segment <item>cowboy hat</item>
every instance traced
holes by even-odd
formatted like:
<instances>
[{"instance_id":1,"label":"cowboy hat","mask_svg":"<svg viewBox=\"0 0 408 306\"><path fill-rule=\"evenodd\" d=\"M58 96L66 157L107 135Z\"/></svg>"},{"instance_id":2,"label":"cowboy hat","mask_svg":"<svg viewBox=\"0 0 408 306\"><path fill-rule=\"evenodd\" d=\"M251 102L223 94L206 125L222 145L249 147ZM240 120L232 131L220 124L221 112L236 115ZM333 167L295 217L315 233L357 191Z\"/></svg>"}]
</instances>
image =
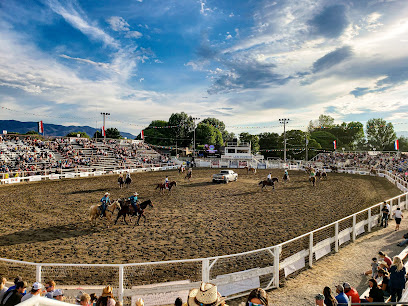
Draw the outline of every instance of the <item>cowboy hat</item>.
<instances>
[{"instance_id":1,"label":"cowboy hat","mask_svg":"<svg viewBox=\"0 0 408 306\"><path fill-rule=\"evenodd\" d=\"M188 298L187 305L190 306L203 306L208 305L215 306L220 305L223 300L224 300L218 292L217 288L214 284L202 282L200 288L198 289L191 289L189 293Z\"/></svg>"},{"instance_id":2,"label":"cowboy hat","mask_svg":"<svg viewBox=\"0 0 408 306\"><path fill-rule=\"evenodd\" d=\"M110 286L108 286L104 288L101 296L103 297L107 297L108 296L112 298L113 298L113 294L112 292L113 288Z\"/></svg>"},{"instance_id":3,"label":"cowboy hat","mask_svg":"<svg viewBox=\"0 0 408 306\"><path fill-rule=\"evenodd\" d=\"M109 192L105 192L105 195L110 195L110 193Z\"/></svg>"},{"instance_id":4,"label":"cowboy hat","mask_svg":"<svg viewBox=\"0 0 408 306\"><path fill-rule=\"evenodd\" d=\"M139 195L135 190L134 195Z\"/></svg>"}]
</instances>

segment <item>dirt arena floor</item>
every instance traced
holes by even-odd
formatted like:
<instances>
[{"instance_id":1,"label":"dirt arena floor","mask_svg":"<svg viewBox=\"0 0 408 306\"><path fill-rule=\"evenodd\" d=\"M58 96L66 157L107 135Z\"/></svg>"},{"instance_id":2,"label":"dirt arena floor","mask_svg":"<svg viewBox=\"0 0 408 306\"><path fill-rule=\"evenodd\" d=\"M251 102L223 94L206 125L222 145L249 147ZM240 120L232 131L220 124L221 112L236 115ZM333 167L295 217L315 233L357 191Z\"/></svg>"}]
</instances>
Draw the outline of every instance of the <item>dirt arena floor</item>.
<instances>
[{"instance_id":1,"label":"dirt arena floor","mask_svg":"<svg viewBox=\"0 0 408 306\"><path fill-rule=\"evenodd\" d=\"M329 174L328 180L320 182L317 187L311 187L304 172L290 171L290 183L279 182L276 189L262 192L257 183L268 174L269 170L261 170L256 174L246 174L246 170L238 169L239 176L238 181L227 184L212 184L211 177L218 169L194 169L192 181L188 181L176 171L136 173L132 175L133 182L130 188L119 189L116 175L109 176L28 183L0 187L0 253L2 258L40 262L69 263L128 263L205 257L237 253L274 245L339 219L384 200L400 194L399 190L385 179L375 177L343 174ZM106 191L111 192L111 199L128 197L136 190L141 200L151 199L155 207L146 209L147 222L139 226L127 225L120 219L117 225L107 228L106 220L98 220L97 227L92 227L88 220L89 207L98 202ZM178 183L170 195L167 190L163 196L154 185L163 181L166 174ZM273 176L282 177L282 170L272 170Z\"/></svg>"}]
</instances>

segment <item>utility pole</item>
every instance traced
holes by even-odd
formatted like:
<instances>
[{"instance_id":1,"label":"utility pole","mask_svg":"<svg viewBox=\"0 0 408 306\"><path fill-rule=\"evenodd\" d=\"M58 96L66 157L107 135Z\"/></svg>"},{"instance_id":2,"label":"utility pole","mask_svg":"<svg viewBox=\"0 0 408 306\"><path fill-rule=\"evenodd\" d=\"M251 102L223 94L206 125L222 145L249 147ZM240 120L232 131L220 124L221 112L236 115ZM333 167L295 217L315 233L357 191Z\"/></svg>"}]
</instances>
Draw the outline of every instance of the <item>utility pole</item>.
<instances>
[{"instance_id":1,"label":"utility pole","mask_svg":"<svg viewBox=\"0 0 408 306\"><path fill-rule=\"evenodd\" d=\"M105 121L105 117L110 115L110 113L101 112L101 115L103 115L103 130L104 142L106 142L106 136Z\"/></svg>"},{"instance_id":2,"label":"utility pole","mask_svg":"<svg viewBox=\"0 0 408 306\"><path fill-rule=\"evenodd\" d=\"M286 123L288 123L290 119L286 118L282 118L284 119L279 119L279 122L284 125L284 162L286 163L286 135Z\"/></svg>"},{"instance_id":3,"label":"utility pole","mask_svg":"<svg viewBox=\"0 0 408 306\"><path fill-rule=\"evenodd\" d=\"M194 127L193 134L194 132L193 136L194 134L193 145L193 155L195 158L196 154L195 145L196 141L195 138L196 122L195 124L196 120L200 120L200 118L196 117L191 118L193 119L194 123Z\"/></svg>"}]
</instances>

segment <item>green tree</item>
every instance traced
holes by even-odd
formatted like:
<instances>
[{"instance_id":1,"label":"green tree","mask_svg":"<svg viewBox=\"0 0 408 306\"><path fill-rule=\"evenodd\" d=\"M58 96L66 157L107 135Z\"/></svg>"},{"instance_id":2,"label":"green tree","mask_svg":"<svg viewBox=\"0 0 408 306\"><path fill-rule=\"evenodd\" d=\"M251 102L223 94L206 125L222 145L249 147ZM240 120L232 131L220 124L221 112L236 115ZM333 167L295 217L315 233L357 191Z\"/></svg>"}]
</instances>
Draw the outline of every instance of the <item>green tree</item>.
<instances>
[{"instance_id":1,"label":"green tree","mask_svg":"<svg viewBox=\"0 0 408 306\"><path fill-rule=\"evenodd\" d=\"M93 138L103 138L102 134L100 130L96 130L93 136Z\"/></svg>"},{"instance_id":2,"label":"green tree","mask_svg":"<svg viewBox=\"0 0 408 306\"><path fill-rule=\"evenodd\" d=\"M308 128L309 132L313 131L317 129L325 128L329 128L334 127L334 118L328 115L321 114L318 119L319 120L311 121L310 120L309 124Z\"/></svg>"},{"instance_id":3,"label":"green tree","mask_svg":"<svg viewBox=\"0 0 408 306\"><path fill-rule=\"evenodd\" d=\"M168 122L163 120L153 120L149 125L149 126L144 129L144 137L146 142L153 145L158 145L167 146L172 145L176 143L176 141L173 142L173 141L170 128L168 128ZM141 135L139 134L137 138L137 139L141 139ZM160 128L160 127L164 127L165 128Z\"/></svg>"},{"instance_id":4,"label":"green tree","mask_svg":"<svg viewBox=\"0 0 408 306\"><path fill-rule=\"evenodd\" d=\"M404 137L402 135L399 139L399 150L403 152L408 152L408 137Z\"/></svg>"},{"instance_id":5,"label":"green tree","mask_svg":"<svg viewBox=\"0 0 408 306\"><path fill-rule=\"evenodd\" d=\"M381 151L387 148L392 148L393 143L396 138L396 134L393 127L392 123L387 123L384 119L380 118L374 118L367 121L366 127L367 139L369 145L377 150Z\"/></svg>"},{"instance_id":6,"label":"green tree","mask_svg":"<svg viewBox=\"0 0 408 306\"><path fill-rule=\"evenodd\" d=\"M183 112L179 113L173 113L170 117L168 123L171 126L176 126L173 128L171 128L171 135L173 139L178 139L180 146L187 146L192 143L192 139L194 127L194 122L191 116L188 116L186 113Z\"/></svg>"},{"instance_id":7,"label":"green tree","mask_svg":"<svg viewBox=\"0 0 408 306\"><path fill-rule=\"evenodd\" d=\"M86 132L71 132L67 134L66 137L77 137L78 133L80 136L80 137L85 138L90 138L87 134Z\"/></svg>"},{"instance_id":8,"label":"green tree","mask_svg":"<svg viewBox=\"0 0 408 306\"><path fill-rule=\"evenodd\" d=\"M38 132L34 131L35 130L31 130L27 132L26 131L25 135L38 135Z\"/></svg>"},{"instance_id":9,"label":"green tree","mask_svg":"<svg viewBox=\"0 0 408 306\"><path fill-rule=\"evenodd\" d=\"M203 145L208 144L216 145L221 146L223 145L223 140L221 132L215 127L214 126L207 123L202 123L202 122L197 125L196 132L196 143Z\"/></svg>"},{"instance_id":10,"label":"green tree","mask_svg":"<svg viewBox=\"0 0 408 306\"><path fill-rule=\"evenodd\" d=\"M251 150L253 154L259 152L259 138L257 135L253 135L246 132L242 132L244 133L240 133L239 138L241 142L251 142Z\"/></svg>"},{"instance_id":11,"label":"green tree","mask_svg":"<svg viewBox=\"0 0 408 306\"><path fill-rule=\"evenodd\" d=\"M213 126L221 132L223 140L223 142L232 141L233 137L234 139L234 135L233 133L229 133L225 128L225 126L224 122L218 119L209 117L203 120L202 123L206 123Z\"/></svg>"},{"instance_id":12,"label":"green tree","mask_svg":"<svg viewBox=\"0 0 408 306\"><path fill-rule=\"evenodd\" d=\"M116 128L108 128L106 131L106 138L110 138L117 139L121 138L121 136L119 130ZM94 138L103 138L101 131L97 130L94 134Z\"/></svg>"},{"instance_id":13,"label":"green tree","mask_svg":"<svg viewBox=\"0 0 408 306\"><path fill-rule=\"evenodd\" d=\"M333 150L333 141L337 139L336 138L332 133L326 131L322 131L318 130L320 131L313 131L310 135L311 139L317 140L315 141L320 144L321 148L325 149L326 150Z\"/></svg>"}]
</instances>

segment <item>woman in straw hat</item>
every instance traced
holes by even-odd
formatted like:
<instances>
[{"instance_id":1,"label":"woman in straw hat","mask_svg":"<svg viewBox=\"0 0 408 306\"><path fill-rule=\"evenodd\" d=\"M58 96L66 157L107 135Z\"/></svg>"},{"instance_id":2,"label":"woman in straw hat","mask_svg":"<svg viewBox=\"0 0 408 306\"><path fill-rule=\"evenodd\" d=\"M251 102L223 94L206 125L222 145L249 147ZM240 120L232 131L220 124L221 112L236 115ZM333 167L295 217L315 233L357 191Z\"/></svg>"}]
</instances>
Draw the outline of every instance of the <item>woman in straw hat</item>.
<instances>
[{"instance_id":1,"label":"woman in straw hat","mask_svg":"<svg viewBox=\"0 0 408 306\"><path fill-rule=\"evenodd\" d=\"M224 300L214 284L202 282L200 288L190 290L188 297L187 305L190 306L227 306Z\"/></svg>"},{"instance_id":2,"label":"woman in straw hat","mask_svg":"<svg viewBox=\"0 0 408 306\"><path fill-rule=\"evenodd\" d=\"M261 289L262 288L258 288L251 291L247 299L246 306L252 306L259 305L268 306L268 298L266 293L265 290Z\"/></svg>"},{"instance_id":3,"label":"woman in straw hat","mask_svg":"<svg viewBox=\"0 0 408 306\"><path fill-rule=\"evenodd\" d=\"M104 288L102 294L98 299L96 303L96 306L114 306L116 305L116 301L114 300L112 290L114 289L110 286L108 286Z\"/></svg>"}]
</instances>

